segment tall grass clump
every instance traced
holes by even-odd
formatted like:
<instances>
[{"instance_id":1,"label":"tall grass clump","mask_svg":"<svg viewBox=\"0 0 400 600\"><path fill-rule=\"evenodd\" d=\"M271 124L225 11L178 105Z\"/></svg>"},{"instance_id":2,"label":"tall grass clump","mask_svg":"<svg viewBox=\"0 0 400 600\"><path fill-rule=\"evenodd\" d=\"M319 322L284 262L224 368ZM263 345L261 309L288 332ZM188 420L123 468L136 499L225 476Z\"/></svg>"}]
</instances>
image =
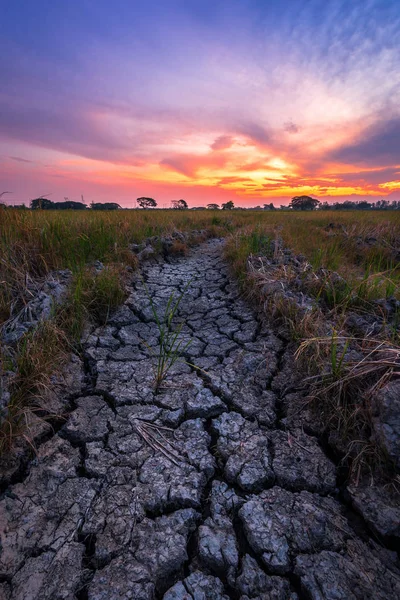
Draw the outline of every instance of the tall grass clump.
<instances>
[{"instance_id":1,"label":"tall grass clump","mask_svg":"<svg viewBox=\"0 0 400 600\"><path fill-rule=\"evenodd\" d=\"M51 416L41 402L47 391L51 386L50 378L53 373L60 369L67 359L69 342L64 331L58 327L56 321L52 320L40 323L35 330L27 334L20 340L12 358L3 351L0 357L1 368L4 373L12 368L13 372L9 387L9 401L1 416L0 423L0 455L11 448L14 439L21 435L31 444L29 437L29 428L32 421L32 414L42 418Z\"/></svg>"},{"instance_id":2,"label":"tall grass clump","mask_svg":"<svg viewBox=\"0 0 400 600\"><path fill-rule=\"evenodd\" d=\"M169 371L181 357L190 344L191 340L186 341L180 337L184 322L177 325L173 324L183 297L190 283L189 282L183 291L177 298L173 292L168 299L163 314L159 314L156 306L148 290L146 292L150 302L150 306L159 332L159 342L158 351L155 357L156 361L155 370L155 391L159 392L162 385Z\"/></svg>"},{"instance_id":3,"label":"tall grass clump","mask_svg":"<svg viewBox=\"0 0 400 600\"><path fill-rule=\"evenodd\" d=\"M43 418L50 417L43 402L47 389L51 388L50 377L62 369L71 350L80 353L80 341L85 324L89 321L96 324L105 324L112 309L120 305L126 297L123 276L120 267L106 267L99 273L95 273L93 269L83 269L74 276L69 294L64 303L55 310L51 320L39 322L36 328L22 337L15 348L7 352L4 348L0 360L0 366L3 373L10 371L14 372L9 387L10 399L4 414L0 416L0 454L11 447L13 440L21 434L29 443L29 425L32 415Z\"/></svg>"},{"instance_id":4,"label":"tall grass clump","mask_svg":"<svg viewBox=\"0 0 400 600\"><path fill-rule=\"evenodd\" d=\"M391 473L392 465L386 452L375 435L373 423L374 415L373 407L375 394L390 380L400 375L400 346L382 340L352 337L333 331L331 335L319 338L310 338L303 341L297 351L297 359L304 355L308 356L311 348L314 359L314 371L318 374L308 378L311 386L310 402L315 414L324 428L334 440L342 456L342 460L349 468L349 477L357 482L366 471L373 475L377 473L381 476L386 476Z\"/></svg>"},{"instance_id":5,"label":"tall grass clump","mask_svg":"<svg viewBox=\"0 0 400 600\"><path fill-rule=\"evenodd\" d=\"M247 277L247 266L248 260L251 255L271 255L271 247L270 243L271 239L263 230L261 227L247 227L229 236L225 248L225 256L230 264L233 271L241 286L245 285Z\"/></svg>"},{"instance_id":6,"label":"tall grass clump","mask_svg":"<svg viewBox=\"0 0 400 600\"><path fill-rule=\"evenodd\" d=\"M59 310L57 316L57 320L68 335L71 342L75 347L79 342L86 322L91 322L100 325L106 324L111 311L123 303L126 298L125 283L126 273L121 265L112 265L104 268L98 273L92 268L84 268L75 274L67 300Z\"/></svg>"}]
</instances>

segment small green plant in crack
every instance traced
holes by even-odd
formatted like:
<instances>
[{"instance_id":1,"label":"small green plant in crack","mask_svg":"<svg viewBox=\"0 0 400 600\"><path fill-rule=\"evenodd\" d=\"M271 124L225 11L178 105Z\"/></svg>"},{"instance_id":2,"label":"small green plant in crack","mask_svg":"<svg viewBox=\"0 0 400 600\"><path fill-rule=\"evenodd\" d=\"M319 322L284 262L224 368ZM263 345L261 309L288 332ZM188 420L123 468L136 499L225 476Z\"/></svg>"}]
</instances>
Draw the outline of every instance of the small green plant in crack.
<instances>
[{"instance_id":1,"label":"small green plant in crack","mask_svg":"<svg viewBox=\"0 0 400 600\"><path fill-rule=\"evenodd\" d=\"M345 359L346 355L349 345L349 340L346 340L342 349L339 344L339 339L335 331L333 331L331 337L330 359L331 367L331 371L332 375L335 380L340 380L343 375L345 364Z\"/></svg>"},{"instance_id":2,"label":"small green plant in crack","mask_svg":"<svg viewBox=\"0 0 400 600\"><path fill-rule=\"evenodd\" d=\"M189 281L181 294L177 298L175 292L171 293L167 301L164 312L161 316L158 314L156 306L148 290L145 285L146 293L149 299L151 308L159 333L159 344L158 351L156 355L155 376L155 391L158 393L169 371L179 359L192 342L192 340L185 341L180 335L184 324L183 322L176 326L173 322L178 310L183 297L190 284Z\"/></svg>"}]
</instances>

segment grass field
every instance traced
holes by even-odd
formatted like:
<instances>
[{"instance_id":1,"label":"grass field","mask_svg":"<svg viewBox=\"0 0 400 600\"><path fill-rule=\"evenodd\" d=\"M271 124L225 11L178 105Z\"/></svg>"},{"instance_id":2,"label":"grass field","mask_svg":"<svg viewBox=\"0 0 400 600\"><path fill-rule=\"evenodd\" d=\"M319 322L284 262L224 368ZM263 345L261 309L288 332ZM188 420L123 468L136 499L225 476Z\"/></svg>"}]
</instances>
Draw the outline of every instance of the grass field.
<instances>
[{"instance_id":1,"label":"grass field","mask_svg":"<svg viewBox=\"0 0 400 600\"><path fill-rule=\"evenodd\" d=\"M10 368L15 372L7 419L0 424L0 448L8 446L24 426L25 408L47 383L52 371L58 369L71 347L77 347L84 324L89 319L99 323L106 322L110 309L123 302L126 267L137 268L137 258L129 251L129 245L154 236L164 236L176 231L206 230L208 235L228 238L226 254L239 281L245 286L248 279L246 267L248 256L268 254L271 240L279 239L296 254L303 254L315 272L336 271L342 278L339 287L329 275L319 279L324 284L308 290L318 301L322 296L330 309L341 313L349 308L367 310L371 302L377 298L400 297L400 212L381 211L365 212L213 211L144 210L107 212L55 211L23 211L3 209L0 213L0 324L5 322L30 299L29 282L41 280L48 273L57 269L71 269L73 276L68 301L56 311L52 319L24 337L11 353L3 347L0 358L3 373ZM301 319L294 337L299 344L308 343L316 331ZM342 369L343 343L333 356L331 340L330 357L333 371ZM106 267L99 275L92 267L94 261L101 261ZM319 353L315 345L307 348Z\"/></svg>"},{"instance_id":2,"label":"grass field","mask_svg":"<svg viewBox=\"0 0 400 600\"><path fill-rule=\"evenodd\" d=\"M235 264L239 272L248 253L260 251L256 242L266 234L272 237L279 235L294 252L304 254L315 269L321 267L337 271L355 285L375 273L378 277L369 279L369 289L380 295L398 294L398 265L400 261L400 212L328 212L183 211L160 210L152 211L120 211L116 212L32 211L1 210L0 215L0 322L8 319L11 303L23 289L27 276L37 278L54 269L69 268L76 273L83 269L90 261L99 260L106 263L130 262L128 244L139 242L148 237L168 234L174 230L187 231L198 229L208 229L212 235L224 236L241 232Z\"/></svg>"}]
</instances>

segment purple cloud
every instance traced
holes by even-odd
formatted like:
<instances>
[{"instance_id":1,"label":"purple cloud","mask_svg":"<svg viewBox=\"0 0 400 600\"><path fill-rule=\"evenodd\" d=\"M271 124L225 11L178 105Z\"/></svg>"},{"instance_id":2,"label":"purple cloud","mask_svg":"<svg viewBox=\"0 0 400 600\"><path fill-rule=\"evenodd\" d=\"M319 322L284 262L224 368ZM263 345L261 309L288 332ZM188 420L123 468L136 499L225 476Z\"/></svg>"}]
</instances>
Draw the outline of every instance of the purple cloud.
<instances>
[{"instance_id":1,"label":"purple cloud","mask_svg":"<svg viewBox=\"0 0 400 600\"><path fill-rule=\"evenodd\" d=\"M17 162L28 163L32 163L35 161L33 161L19 157L10 156L9 158Z\"/></svg>"},{"instance_id":2,"label":"purple cloud","mask_svg":"<svg viewBox=\"0 0 400 600\"><path fill-rule=\"evenodd\" d=\"M341 147L330 153L329 157L333 160L348 164L356 164L376 167L381 166L400 165L400 117L394 117L385 121L380 121L368 127L357 140Z\"/></svg>"},{"instance_id":3,"label":"purple cloud","mask_svg":"<svg viewBox=\"0 0 400 600\"><path fill-rule=\"evenodd\" d=\"M289 121L284 123L284 131L286 131L288 133L295 134L299 132L299 128L296 124L291 121Z\"/></svg>"},{"instance_id":4,"label":"purple cloud","mask_svg":"<svg viewBox=\"0 0 400 600\"><path fill-rule=\"evenodd\" d=\"M249 121L241 124L238 124L237 129L238 133L240 133L246 136L258 144L263 145L268 144L271 140L271 135L267 129L253 121Z\"/></svg>"},{"instance_id":5,"label":"purple cloud","mask_svg":"<svg viewBox=\"0 0 400 600\"><path fill-rule=\"evenodd\" d=\"M215 139L215 140L211 146L211 149L217 151L226 149L232 146L233 142L233 140L232 136L226 135L222 135Z\"/></svg>"}]
</instances>

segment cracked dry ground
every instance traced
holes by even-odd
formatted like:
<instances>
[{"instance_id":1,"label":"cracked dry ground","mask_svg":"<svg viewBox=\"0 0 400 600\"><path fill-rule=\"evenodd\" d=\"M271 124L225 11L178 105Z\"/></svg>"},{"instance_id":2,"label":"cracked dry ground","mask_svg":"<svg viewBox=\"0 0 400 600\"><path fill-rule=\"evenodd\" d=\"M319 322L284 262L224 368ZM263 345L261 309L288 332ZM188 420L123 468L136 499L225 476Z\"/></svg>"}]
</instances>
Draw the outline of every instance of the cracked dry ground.
<instances>
[{"instance_id":1,"label":"cracked dry ground","mask_svg":"<svg viewBox=\"0 0 400 600\"><path fill-rule=\"evenodd\" d=\"M199 600L254 599L293 600L299 598L326 599L392 599L400 597L400 579L393 553L377 544L337 493L336 468L312 435L307 435L285 411L292 393L286 345L266 326L261 326L230 278L221 254L222 241L210 241L193 251L189 257L147 265L141 270L160 313L173 290L179 295L190 281L178 314L185 324L180 335L192 341L185 352L187 363L176 362L160 392L155 394L152 349L157 349L158 333L140 277L132 281L130 297L106 326L93 332L86 345L86 375L70 400L71 412L63 426L39 447L38 454L20 481L7 488L0 505L0 597L9 600L103 600L130 599ZM195 364L203 370L196 370L186 363Z\"/></svg>"}]
</instances>

